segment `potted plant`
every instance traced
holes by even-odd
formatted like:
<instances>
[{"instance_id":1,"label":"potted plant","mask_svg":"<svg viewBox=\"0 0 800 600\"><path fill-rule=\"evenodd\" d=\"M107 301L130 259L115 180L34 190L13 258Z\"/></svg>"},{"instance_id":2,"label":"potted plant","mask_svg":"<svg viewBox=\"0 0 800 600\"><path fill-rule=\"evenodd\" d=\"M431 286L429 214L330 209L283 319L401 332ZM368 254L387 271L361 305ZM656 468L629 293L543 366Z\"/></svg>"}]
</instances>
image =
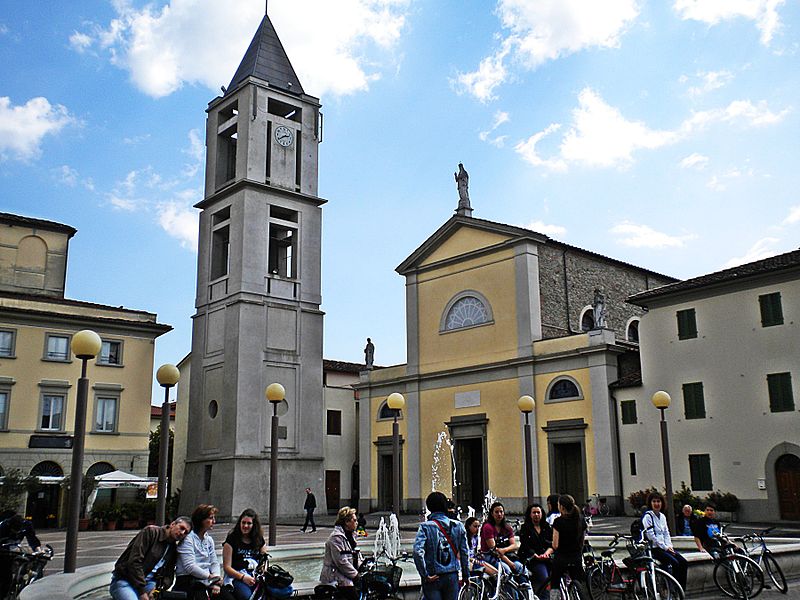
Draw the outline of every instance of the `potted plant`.
<instances>
[{"instance_id":1,"label":"potted plant","mask_svg":"<svg viewBox=\"0 0 800 600\"><path fill-rule=\"evenodd\" d=\"M122 529L137 529L139 525L140 506L136 503L127 503L121 507Z\"/></svg>"},{"instance_id":2,"label":"potted plant","mask_svg":"<svg viewBox=\"0 0 800 600\"><path fill-rule=\"evenodd\" d=\"M104 524L106 511L108 507L104 503L93 508L91 512L91 526L93 530L102 530Z\"/></svg>"},{"instance_id":3,"label":"potted plant","mask_svg":"<svg viewBox=\"0 0 800 600\"><path fill-rule=\"evenodd\" d=\"M143 527L146 525L150 525L155 524L156 510L156 504L155 500L144 500L141 506L140 519L139 527Z\"/></svg>"},{"instance_id":4,"label":"potted plant","mask_svg":"<svg viewBox=\"0 0 800 600\"><path fill-rule=\"evenodd\" d=\"M117 529L118 521L121 515L120 510L118 506L110 505L106 510L104 519L105 529L109 531L113 531Z\"/></svg>"}]
</instances>

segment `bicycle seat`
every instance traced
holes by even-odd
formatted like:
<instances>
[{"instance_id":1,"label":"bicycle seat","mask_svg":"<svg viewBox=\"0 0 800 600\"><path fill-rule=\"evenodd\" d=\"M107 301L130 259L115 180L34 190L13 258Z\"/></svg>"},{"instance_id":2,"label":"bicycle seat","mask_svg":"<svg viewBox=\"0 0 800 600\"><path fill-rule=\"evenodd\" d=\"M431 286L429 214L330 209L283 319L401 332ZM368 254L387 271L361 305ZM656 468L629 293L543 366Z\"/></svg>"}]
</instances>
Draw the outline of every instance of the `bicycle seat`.
<instances>
[{"instance_id":1,"label":"bicycle seat","mask_svg":"<svg viewBox=\"0 0 800 600\"><path fill-rule=\"evenodd\" d=\"M601 556L605 558L609 558L610 557L615 553L616 549L615 548L613 549L605 550L601 552Z\"/></svg>"},{"instance_id":2,"label":"bicycle seat","mask_svg":"<svg viewBox=\"0 0 800 600\"><path fill-rule=\"evenodd\" d=\"M337 586L332 585L328 584L320 584L315 586L313 595L317 598L330 598L336 596L337 592Z\"/></svg>"}]
</instances>

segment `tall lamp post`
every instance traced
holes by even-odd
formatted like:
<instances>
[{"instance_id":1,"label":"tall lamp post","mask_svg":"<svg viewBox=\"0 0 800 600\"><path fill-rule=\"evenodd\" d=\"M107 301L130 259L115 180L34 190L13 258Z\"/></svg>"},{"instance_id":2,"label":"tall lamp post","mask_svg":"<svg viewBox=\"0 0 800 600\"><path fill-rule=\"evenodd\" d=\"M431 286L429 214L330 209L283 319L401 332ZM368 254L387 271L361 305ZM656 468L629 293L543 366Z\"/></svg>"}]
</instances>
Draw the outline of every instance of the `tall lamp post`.
<instances>
[{"instance_id":1,"label":"tall lamp post","mask_svg":"<svg viewBox=\"0 0 800 600\"><path fill-rule=\"evenodd\" d=\"M272 405L273 411L271 419L270 469L269 529L268 538L268 545L273 547L276 543L277 519L277 480L278 458L278 406L285 398L285 387L278 383L272 383L265 389L265 397Z\"/></svg>"},{"instance_id":2,"label":"tall lamp post","mask_svg":"<svg viewBox=\"0 0 800 600\"><path fill-rule=\"evenodd\" d=\"M670 530L675 534L675 520L673 502L673 493L668 435L667 421L665 419L665 410L670 407L671 397L666 391L658 391L653 394L651 400L654 406L660 410L660 427L662 451L663 465L666 489L666 505L664 508Z\"/></svg>"},{"instance_id":3,"label":"tall lamp post","mask_svg":"<svg viewBox=\"0 0 800 600\"><path fill-rule=\"evenodd\" d=\"M156 378L165 391L164 401L162 407L158 479L158 494L156 516L156 524L161 525L166 524L166 512L169 442L169 434L170 430L169 421L170 414L169 401L169 390L178 383L181 374L175 365L165 364L157 369Z\"/></svg>"},{"instance_id":4,"label":"tall lamp post","mask_svg":"<svg viewBox=\"0 0 800 600\"><path fill-rule=\"evenodd\" d=\"M535 409L535 402L534 398L528 395L524 395L519 398L517 403L519 409L525 416L524 432L525 448L526 475L527 493L527 501L529 506L534 503L533 472L531 434L531 429L529 419L530 413Z\"/></svg>"},{"instance_id":5,"label":"tall lamp post","mask_svg":"<svg viewBox=\"0 0 800 600\"><path fill-rule=\"evenodd\" d=\"M70 485L64 564L64 573L74 573L76 568L78 533L81 506L82 484L82 468L84 456L87 400L88 394L87 362L97 356L101 349L102 343L101 339L96 332L89 330L81 330L73 336L71 342L71 348L76 357L81 360L81 375L78 381L75 414Z\"/></svg>"},{"instance_id":6,"label":"tall lamp post","mask_svg":"<svg viewBox=\"0 0 800 600\"><path fill-rule=\"evenodd\" d=\"M405 400L402 394L396 392L389 395L387 399L387 405L394 412L393 416L392 439L393 465L393 494L392 498L393 506L393 511L399 516L401 507L400 500L400 484L401 480L400 463L399 430L398 417L405 404Z\"/></svg>"}]
</instances>

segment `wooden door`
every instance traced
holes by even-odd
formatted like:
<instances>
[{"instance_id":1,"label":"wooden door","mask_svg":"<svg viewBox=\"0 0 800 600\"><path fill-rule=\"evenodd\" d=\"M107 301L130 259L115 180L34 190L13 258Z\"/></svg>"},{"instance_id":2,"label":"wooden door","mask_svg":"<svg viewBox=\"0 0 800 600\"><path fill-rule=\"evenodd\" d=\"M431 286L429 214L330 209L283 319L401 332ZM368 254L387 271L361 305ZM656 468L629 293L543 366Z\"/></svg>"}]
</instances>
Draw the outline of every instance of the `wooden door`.
<instances>
[{"instance_id":1,"label":"wooden door","mask_svg":"<svg viewBox=\"0 0 800 600\"><path fill-rule=\"evenodd\" d=\"M341 505L340 471L336 470L325 470L325 486L326 506L327 510L337 512Z\"/></svg>"},{"instance_id":2,"label":"wooden door","mask_svg":"<svg viewBox=\"0 0 800 600\"><path fill-rule=\"evenodd\" d=\"M776 462L776 479L780 512L781 519L794 520L800 520L800 458L794 455L787 454L780 457Z\"/></svg>"}]
</instances>

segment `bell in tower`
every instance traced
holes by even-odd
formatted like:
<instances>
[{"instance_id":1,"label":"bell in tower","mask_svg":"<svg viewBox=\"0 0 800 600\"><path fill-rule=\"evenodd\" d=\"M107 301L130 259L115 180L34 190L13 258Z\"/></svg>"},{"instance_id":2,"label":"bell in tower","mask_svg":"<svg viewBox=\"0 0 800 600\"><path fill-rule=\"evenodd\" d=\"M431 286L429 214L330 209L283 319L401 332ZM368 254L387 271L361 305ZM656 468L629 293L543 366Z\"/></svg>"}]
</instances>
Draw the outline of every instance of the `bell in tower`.
<instances>
[{"instance_id":1,"label":"bell in tower","mask_svg":"<svg viewBox=\"0 0 800 600\"><path fill-rule=\"evenodd\" d=\"M205 195L197 207L201 209L198 254L196 307L193 319L187 459L181 503L184 513L200 502L216 504L222 517L236 516L247 506L266 514L269 480L270 408L264 398L265 386L277 381L287 390L280 420L279 480L293 483L280 486L279 514L295 514L303 503L304 488L322 486L322 406L321 220L323 199L317 197L319 132L321 124L319 99L306 94L269 18L266 14L229 85L207 107Z\"/></svg>"}]
</instances>

